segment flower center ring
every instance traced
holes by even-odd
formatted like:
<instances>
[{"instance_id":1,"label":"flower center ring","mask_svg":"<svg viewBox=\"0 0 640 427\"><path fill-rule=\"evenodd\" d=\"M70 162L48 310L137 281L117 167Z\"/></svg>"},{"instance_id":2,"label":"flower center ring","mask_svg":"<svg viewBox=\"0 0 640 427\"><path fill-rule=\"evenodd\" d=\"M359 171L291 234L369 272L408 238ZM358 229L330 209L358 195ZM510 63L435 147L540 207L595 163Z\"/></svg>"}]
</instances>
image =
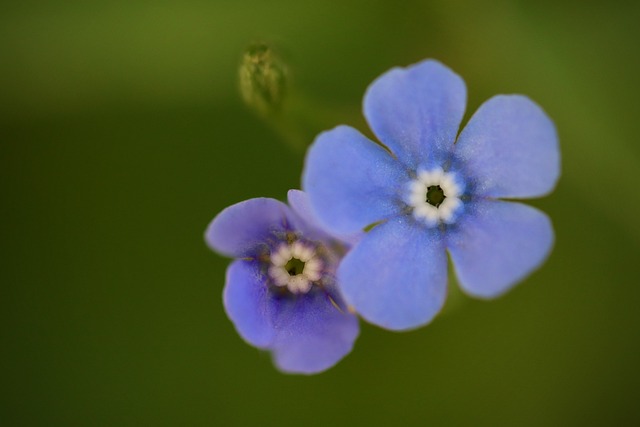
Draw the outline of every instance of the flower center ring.
<instances>
[{"instance_id":1,"label":"flower center ring","mask_svg":"<svg viewBox=\"0 0 640 427\"><path fill-rule=\"evenodd\" d=\"M283 243L271 254L270 261L269 274L276 286L282 287L286 286L291 293L302 294L309 292L313 283L319 280L322 276L321 272L323 265L322 261L317 255L313 246L297 241L290 244Z\"/></svg>"},{"instance_id":2,"label":"flower center ring","mask_svg":"<svg viewBox=\"0 0 640 427\"><path fill-rule=\"evenodd\" d=\"M462 194L462 189L455 174L451 172L444 172L442 169L438 168L428 171L418 171L417 178L410 182L408 199L408 203L413 209L413 214L415 218L423 221L428 225L433 226L441 222L447 223L451 223L455 220L456 212L461 205L460 195Z\"/></svg>"}]
</instances>

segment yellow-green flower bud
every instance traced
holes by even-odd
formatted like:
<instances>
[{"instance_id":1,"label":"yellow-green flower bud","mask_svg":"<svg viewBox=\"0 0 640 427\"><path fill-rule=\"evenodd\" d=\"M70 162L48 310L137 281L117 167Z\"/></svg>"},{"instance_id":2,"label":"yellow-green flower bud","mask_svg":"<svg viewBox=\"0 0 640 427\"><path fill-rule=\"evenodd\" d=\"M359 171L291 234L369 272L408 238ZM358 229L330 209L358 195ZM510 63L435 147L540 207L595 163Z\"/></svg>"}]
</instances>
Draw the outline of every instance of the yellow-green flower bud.
<instances>
[{"instance_id":1,"label":"yellow-green flower bud","mask_svg":"<svg viewBox=\"0 0 640 427\"><path fill-rule=\"evenodd\" d=\"M286 94L287 68L281 59L270 46L264 43L254 43L245 50L239 69L239 76L240 92L246 104L262 115L272 114L280 110Z\"/></svg>"}]
</instances>

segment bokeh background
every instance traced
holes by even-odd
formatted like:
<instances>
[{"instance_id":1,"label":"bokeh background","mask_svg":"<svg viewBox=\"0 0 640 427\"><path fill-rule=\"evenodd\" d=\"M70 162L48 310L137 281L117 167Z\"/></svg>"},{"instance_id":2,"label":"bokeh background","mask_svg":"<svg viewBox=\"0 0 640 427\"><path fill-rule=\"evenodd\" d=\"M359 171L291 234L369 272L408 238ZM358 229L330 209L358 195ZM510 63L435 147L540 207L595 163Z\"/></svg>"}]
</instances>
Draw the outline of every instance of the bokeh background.
<instances>
[{"instance_id":1,"label":"bokeh background","mask_svg":"<svg viewBox=\"0 0 640 427\"><path fill-rule=\"evenodd\" d=\"M22 1L0 6L0 269L2 317L0 424L4 426L303 426L412 425L534 426L638 425L640 312L639 85L640 2L522 0L473 3L458 1L269 1L178 0ZM465 78L469 91L467 118L486 98L499 93L525 93L542 105L559 127L564 173L555 194L533 203L551 215L557 235L556 248L546 265L504 297L490 302L468 299L451 286L452 302L430 326L409 333L392 333L364 324L354 352L331 370L313 377L283 375L273 368L269 356L243 343L222 310L221 295L227 261L206 249L201 236L215 214L230 204L259 195L284 199L288 188L298 188L304 153L290 149L279 130L244 106L237 90L237 67L245 46L264 39L280 49L291 68L292 96L306 99L305 115L291 107L291 120L306 129L302 136L310 144L316 132L343 123L366 129L359 107L365 87L384 70L430 57L441 60Z\"/></svg>"}]
</instances>

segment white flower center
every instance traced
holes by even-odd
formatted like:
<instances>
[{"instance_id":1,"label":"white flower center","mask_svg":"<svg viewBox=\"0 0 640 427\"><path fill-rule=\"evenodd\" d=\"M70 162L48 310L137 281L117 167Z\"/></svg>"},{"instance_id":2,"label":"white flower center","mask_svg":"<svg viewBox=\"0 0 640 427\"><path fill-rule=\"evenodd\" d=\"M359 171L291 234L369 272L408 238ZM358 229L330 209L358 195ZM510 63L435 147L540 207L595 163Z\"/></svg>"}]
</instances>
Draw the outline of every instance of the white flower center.
<instances>
[{"instance_id":1,"label":"white flower center","mask_svg":"<svg viewBox=\"0 0 640 427\"><path fill-rule=\"evenodd\" d=\"M323 264L321 260L316 254L314 247L297 241L290 244L283 243L271 254L270 259L271 265L268 271L275 285L282 287L286 286L291 293L306 293L312 288L312 283L318 280L322 277L321 271Z\"/></svg>"},{"instance_id":2,"label":"white flower center","mask_svg":"<svg viewBox=\"0 0 640 427\"><path fill-rule=\"evenodd\" d=\"M439 222L450 223L455 220L455 213L462 204L460 197L462 190L453 173L445 172L439 168L429 171L419 171L417 178L410 183L408 201L409 205L413 207L413 213L414 217L423 221L432 226L438 224Z\"/></svg>"}]
</instances>

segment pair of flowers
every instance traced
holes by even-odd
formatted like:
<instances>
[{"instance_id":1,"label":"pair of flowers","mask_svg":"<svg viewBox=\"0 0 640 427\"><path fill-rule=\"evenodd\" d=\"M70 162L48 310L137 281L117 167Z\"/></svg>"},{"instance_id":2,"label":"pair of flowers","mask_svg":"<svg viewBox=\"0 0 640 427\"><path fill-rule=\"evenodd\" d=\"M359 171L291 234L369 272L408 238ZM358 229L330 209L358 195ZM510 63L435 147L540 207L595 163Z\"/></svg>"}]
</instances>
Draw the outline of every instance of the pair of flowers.
<instances>
[{"instance_id":1,"label":"pair of flowers","mask_svg":"<svg viewBox=\"0 0 640 427\"><path fill-rule=\"evenodd\" d=\"M495 96L481 106L458 135L466 104L466 86L459 76L437 61L427 60L408 67L391 69L372 83L364 96L364 115L381 145L373 142L351 127L339 126L318 136L308 151L301 184L305 192L293 190L288 192L288 205L269 198L250 199L223 210L210 224L204 237L211 248L234 259L227 272L224 300L226 311L241 336L251 345L272 351L276 366L284 372L315 373L329 368L350 352L359 332L356 313L369 322L391 330L412 329L429 323L443 306L447 291L447 250L452 260L461 286L467 294L485 299L499 296L541 264L550 252L554 239L552 226L545 213L514 201L500 200L541 196L553 190L560 173L559 147L554 125L541 108L523 95Z\"/></svg>"}]
</instances>

